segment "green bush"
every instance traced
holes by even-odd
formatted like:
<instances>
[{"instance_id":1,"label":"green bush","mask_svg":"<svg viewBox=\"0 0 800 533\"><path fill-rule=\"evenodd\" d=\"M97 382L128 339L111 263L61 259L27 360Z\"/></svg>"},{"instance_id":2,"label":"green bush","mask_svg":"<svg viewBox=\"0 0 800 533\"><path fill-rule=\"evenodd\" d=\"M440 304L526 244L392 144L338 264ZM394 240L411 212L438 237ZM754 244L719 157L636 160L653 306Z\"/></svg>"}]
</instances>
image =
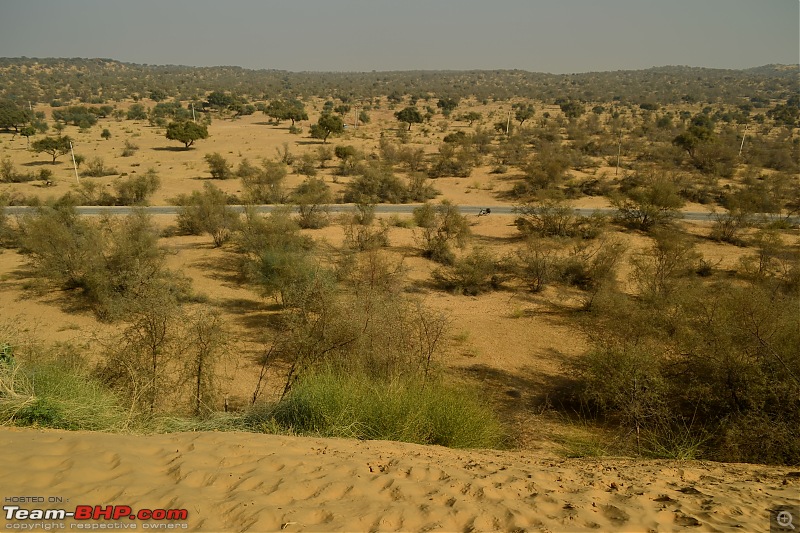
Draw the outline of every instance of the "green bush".
<instances>
[{"instance_id":1,"label":"green bush","mask_svg":"<svg viewBox=\"0 0 800 533\"><path fill-rule=\"evenodd\" d=\"M217 152L205 154L204 158L208 165L212 178L215 179L225 180L233 176L233 172L231 166L223 156Z\"/></svg>"},{"instance_id":2,"label":"green bush","mask_svg":"<svg viewBox=\"0 0 800 533\"><path fill-rule=\"evenodd\" d=\"M646 299L618 298L595 317L590 333L597 346L577 364L582 405L606 420L620 424L627 435L636 436L639 452L667 457L692 457L726 461L766 462L793 465L800 464L800 357L796 348L800 343L800 321L798 295L784 294L767 284L743 286L741 280L705 285L696 283Z\"/></svg>"},{"instance_id":3,"label":"green bush","mask_svg":"<svg viewBox=\"0 0 800 533\"><path fill-rule=\"evenodd\" d=\"M115 182L114 187L117 193L118 204L123 205L132 206L135 205L146 205L148 198L160 188L160 179L154 169L149 169L145 174L133 176Z\"/></svg>"},{"instance_id":4,"label":"green bush","mask_svg":"<svg viewBox=\"0 0 800 533\"><path fill-rule=\"evenodd\" d=\"M492 411L472 393L437 381L421 382L387 382L362 375L328 370L310 375L300 381L285 399L266 412L281 429L303 434L376 440L391 440L457 448L486 448L499 446L501 439L501 427ZM250 423L265 423L263 411L260 417L252 417Z\"/></svg>"}]
</instances>

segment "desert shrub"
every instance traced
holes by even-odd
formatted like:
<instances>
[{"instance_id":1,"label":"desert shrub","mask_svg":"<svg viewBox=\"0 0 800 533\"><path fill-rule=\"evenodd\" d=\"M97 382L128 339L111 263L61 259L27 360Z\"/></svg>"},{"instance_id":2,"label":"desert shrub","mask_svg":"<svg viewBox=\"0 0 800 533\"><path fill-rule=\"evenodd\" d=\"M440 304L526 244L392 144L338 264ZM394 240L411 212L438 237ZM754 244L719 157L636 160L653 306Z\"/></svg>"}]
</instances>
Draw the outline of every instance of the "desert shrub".
<instances>
[{"instance_id":1,"label":"desert shrub","mask_svg":"<svg viewBox=\"0 0 800 533\"><path fill-rule=\"evenodd\" d=\"M419 172L425 170L426 166L425 154L423 148L415 148L407 146L398 148L396 158L399 163L403 165L411 172Z\"/></svg>"},{"instance_id":2,"label":"desert shrub","mask_svg":"<svg viewBox=\"0 0 800 533\"><path fill-rule=\"evenodd\" d=\"M8 246L14 241L14 233L8 222L8 217L6 213L6 207L5 198L0 197L0 248Z\"/></svg>"},{"instance_id":3,"label":"desert shrub","mask_svg":"<svg viewBox=\"0 0 800 533\"><path fill-rule=\"evenodd\" d=\"M679 216L679 209L685 204L678 192L678 188L675 182L663 176L652 175L648 176L634 175L621 188L624 196L616 196L611 198L612 205L617 211L616 217L618 221L629 227L646 231L656 226L666 224Z\"/></svg>"},{"instance_id":4,"label":"desert shrub","mask_svg":"<svg viewBox=\"0 0 800 533\"><path fill-rule=\"evenodd\" d=\"M295 155L291 153L288 142L284 142L281 148L276 147L276 151L278 158L279 162L287 166L292 166L295 160Z\"/></svg>"},{"instance_id":5,"label":"desert shrub","mask_svg":"<svg viewBox=\"0 0 800 533\"><path fill-rule=\"evenodd\" d=\"M686 285L656 301L623 299L604 309L589 329L597 347L579 365L580 396L590 410L639 436L650 452L663 453L692 444L694 457L726 461L745 461L796 464L800 461L798 431L800 427L800 359L796 347L800 341L800 318L795 311L800 303L797 295L775 291L769 286L725 281L710 285L696 284Z\"/></svg>"},{"instance_id":6,"label":"desert shrub","mask_svg":"<svg viewBox=\"0 0 800 533\"><path fill-rule=\"evenodd\" d=\"M599 216L586 217L578 215L573 208L557 199L545 199L540 201L525 203L516 207L515 211L522 215L514 221L519 231L525 235L536 235L544 237L578 237L590 239L598 236L602 231L603 219Z\"/></svg>"},{"instance_id":7,"label":"desert shrub","mask_svg":"<svg viewBox=\"0 0 800 533\"><path fill-rule=\"evenodd\" d=\"M75 209L66 206L57 208L41 208L36 214L23 217L20 222L21 252L28 255L39 275L66 289L85 288L88 283L88 277L101 259L99 255L102 248L102 233L97 226L80 217Z\"/></svg>"},{"instance_id":8,"label":"desert shrub","mask_svg":"<svg viewBox=\"0 0 800 533\"><path fill-rule=\"evenodd\" d=\"M361 223L353 218L343 225L344 233L344 247L349 250L356 251L365 251L387 246L389 245L388 232L389 228L388 224L381 222L376 228L370 224Z\"/></svg>"},{"instance_id":9,"label":"desert shrub","mask_svg":"<svg viewBox=\"0 0 800 533\"><path fill-rule=\"evenodd\" d=\"M351 145L340 145L335 147L334 151L335 155L340 161L337 173L342 176L348 176L354 174L358 168L363 156L356 148Z\"/></svg>"},{"instance_id":10,"label":"desert shrub","mask_svg":"<svg viewBox=\"0 0 800 533\"><path fill-rule=\"evenodd\" d=\"M373 164L362 165L359 170L360 175L348 183L345 188L344 197L345 202L361 203L365 202L374 203L405 203L409 197L409 191L405 184L397 177L389 166L372 163Z\"/></svg>"},{"instance_id":11,"label":"desert shrub","mask_svg":"<svg viewBox=\"0 0 800 533\"><path fill-rule=\"evenodd\" d=\"M411 381L386 383L363 375L322 371L302 379L287 397L267 413L280 428L298 433L331 437L390 440L456 448L490 448L500 445L502 434L500 424L488 406L462 387L448 386L438 381L425 383Z\"/></svg>"},{"instance_id":12,"label":"desert shrub","mask_svg":"<svg viewBox=\"0 0 800 533\"><path fill-rule=\"evenodd\" d=\"M654 231L652 235L654 241L651 248L631 258L633 270L632 274L641 294L648 298L663 298L676 289L676 285L680 283L681 279L693 274L697 271L701 257L695 250L695 243L679 232L662 229Z\"/></svg>"},{"instance_id":13,"label":"desert shrub","mask_svg":"<svg viewBox=\"0 0 800 533\"><path fill-rule=\"evenodd\" d=\"M79 184L75 185L67 195L71 195L75 197L77 205L93 205L109 206L117 204L117 199L106 187L101 184L91 180L82 180Z\"/></svg>"},{"instance_id":14,"label":"desert shrub","mask_svg":"<svg viewBox=\"0 0 800 533\"><path fill-rule=\"evenodd\" d=\"M534 192L540 190L552 189L558 187L566 177L566 171L571 167L571 154L564 148L552 143L540 143L537 155L526 163L523 169L525 173L524 181L527 192Z\"/></svg>"},{"instance_id":15,"label":"desert shrub","mask_svg":"<svg viewBox=\"0 0 800 533\"><path fill-rule=\"evenodd\" d=\"M425 380L433 375L446 342L447 320L441 314L430 311L422 305L393 289L392 280L394 276L388 263L380 261L366 261L361 268L352 271L347 286L338 288L323 274L304 282L304 299L301 305L290 308L283 316L276 345L275 354L284 360L287 370L283 394L291 390L298 379L326 365L345 372L363 373L381 381L390 382L407 378ZM378 258L377 254L367 252L366 258Z\"/></svg>"},{"instance_id":16,"label":"desert shrub","mask_svg":"<svg viewBox=\"0 0 800 533\"><path fill-rule=\"evenodd\" d=\"M741 230L751 225L753 219L752 214L738 208L731 208L722 213L714 213L714 222L711 230L710 237L715 240L726 242L737 245L741 245L743 241L739 237Z\"/></svg>"},{"instance_id":17,"label":"desert shrub","mask_svg":"<svg viewBox=\"0 0 800 533\"><path fill-rule=\"evenodd\" d=\"M227 361L229 346L229 336L226 326L218 314L203 309L188 313L173 296L165 292L154 292L130 308L125 329L107 342L105 359L98 367L95 373L103 382L125 397L134 409L152 414L158 411L167 411L175 414L186 413L206 417L221 407L218 392L220 370Z\"/></svg>"},{"instance_id":18,"label":"desert shrub","mask_svg":"<svg viewBox=\"0 0 800 533\"><path fill-rule=\"evenodd\" d=\"M502 275L502 269L497 259L489 252L482 248L476 248L468 254L454 260L452 265L434 270L432 274L434 282L445 290L460 294L474 296L500 287Z\"/></svg>"},{"instance_id":19,"label":"desert shrub","mask_svg":"<svg viewBox=\"0 0 800 533\"><path fill-rule=\"evenodd\" d=\"M757 252L753 255L745 256L740 259L740 272L747 278L762 285L789 293L796 294L800 291L800 250L784 243L779 233L775 230L768 229L759 231L746 241L747 245L754 247Z\"/></svg>"},{"instance_id":20,"label":"desert shrub","mask_svg":"<svg viewBox=\"0 0 800 533\"><path fill-rule=\"evenodd\" d=\"M114 183L114 188L117 194L118 204L131 206L142 205L146 205L148 198L160 188L161 181L155 169L150 169L144 174L122 178Z\"/></svg>"},{"instance_id":21,"label":"desert shrub","mask_svg":"<svg viewBox=\"0 0 800 533\"><path fill-rule=\"evenodd\" d=\"M467 240L471 233L467 219L461 215L457 206L445 200L438 205L433 205L426 202L423 206L414 209L413 214L414 220L420 231L418 238L421 243L423 256L446 265L451 264L456 259L451 247L451 243L455 243L460 249L466 245Z\"/></svg>"},{"instance_id":22,"label":"desert shrub","mask_svg":"<svg viewBox=\"0 0 800 533\"><path fill-rule=\"evenodd\" d=\"M300 174L309 177L313 177L317 175L318 171L317 172L318 159L313 153L307 152L296 158L293 164L293 169L296 174Z\"/></svg>"},{"instance_id":23,"label":"desert shrub","mask_svg":"<svg viewBox=\"0 0 800 533\"><path fill-rule=\"evenodd\" d=\"M250 210L246 211L240 229L236 237L236 246L242 257L240 267L243 277L260 285L267 296L275 297L278 302L286 306L302 305L302 284L313 280L318 270L308 253L312 246L312 241L299 233L300 227L291 217L291 211L285 208L273 210L268 216L262 216Z\"/></svg>"},{"instance_id":24,"label":"desert shrub","mask_svg":"<svg viewBox=\"0 0 800 533\"><path fill-rule=\"evenodd\" d=\"M307 178L304 182L300 184L291 196L292 202L298 206L299 217L298 222L302 228L315 229L324 227L329 224L328 209L328 205L333 199L330 188L322 179L316 178Z\"/></svg>"},{"instance_id":25,"label":"desert shrub","mask_svg":"<svg viewBox=\"0 0 800 533\"><path fill-rule=\"evenodd\" d=\"M590 309L596 297L603 291L613 290L617 282L616 274L625 249L624 245L612 239L602 239L589 243L582 241L575 243L567 255L558 259L555 264L555 273L559 280L569 285L577 287L585 292L583 304L584 309Z\"/></svg>"},{"instance_id":26,"label":"desert shrub","mask_svg":"<svg viewBox=\"0 0 800 533\"><path fill-rule=\"evenodd\" d=\"M103 159L99 157L95 157L87 162L82 172L83 176L94 177L101 177L118 173L117 169L108 167L105 166Z\"/></svg>"},{"instance_id":27,"label":"desert shrub","mask_svg":"<svg viewBox=\"0 0 800 533\"><path fill-rule=\"evenodd\" d=\"M217 179L224 180L232 177L233 173L231 165L222 155L217 152L205 154L204 158L209 167L209 170L213 179Z\"/></svg>"},{"instance_id":28,"label":"desert shrub","mask_svg":"<svg viewBox=\"0 0 800 533\"><path fill-rule=\"evenodd\" d=\"M269 204L282 203L285 199L283 184L288 171L286 164L280 162L264 161L261 169L252 165L244 158L237 169L237 175L242 181L245 192L245 198L248 203L255 204Z\"/></svg>"},{"instance_id":29,"label":"desert shrub","mask_svg":"<svg viewBox=\"0 0 800 533\"><path fill-rule=\"evenodd\" d=\"M555 273L555 259L553 251L542 239L528 238L525 245L521 248L517 249L511 267L514 276L526 284L531 292L539 292L553 280Z\"/></svg>"},{"instance_id":30,"label":"desert shrub","mask_svg":"<svg viewBox=\"0 0 800 533\"><path fill-rule=\"evenodd\" d=\"M36 274L63 289L80 289L83 296L101 318L113 320L123 316L130 305L154 292L184 295L187 288L184 280L164 267L164 252L157 247L158 232L148 215L139 211L120 219L105 219L95 222L80 217L73 207L62 206L55 208L45 208L21 220L21 251L27 255Z\"/></svg>"},{"instance_id":31,"label":"desert shrub","mask_svg":"<svg viewBox=\"0 0 800 533\"><path fill-rule=\"evenodd\" d=\"M353 251L342 254L341 259L337 262L336 277L346 291L356 295L378 293L396 293L400 290L403 268L402 261L395 262L389 259L387 255L378 248L372 248L360 253Z\"/></svg>"},{"instance_id":32,"label":"desert shrub","mask_svg":"<svg viewBox=\"0 0 800 533\"><path fill-rule=\"evenodd\" d=\"M414 172L409 175L407 187L408 201L413 202L423 202L436 197L439 193L431 184L426 174L419 172Z\"/></svg>"},{"instance_id":33,"label":"desert shrub","mask_svg":"<svg viewBox=\"0 0 800 533\"><path fill-rule=\"evenodd\" d=\"M38 175L34 172L22 173L17 172L9 156L5 156L0 162L0 182L11 183L23 183L33 181L37 179L41 179L41 175L46 174L44 171L50 169L42 169ZM49 175L52 175L52 170Z\"/></svg>"},{"instance_id":34,"label":"desert shrub","mask_svg":"<svg viewBox=\"0 0 800 533\"><path fill-rule=\"evenodd\" d=\"M180 206L178 210L177 221L180 231L186 234L195 234L208 233L212 236L215 246L218 247L228 241L238 222L238 215L227 204L227 195L213 184L205 183L202 192L195 191L190 195L182 195L175 200L176 205Z\"/></svg>"},{"instance_id":35,"label":"desert shrub","mask_svg":"<svg viewBox=\"0 0 800 533\"><path fill-rule=\"evenodd\" d=\"M121 157L129 157L135 154L135 152L139 150L139 146L134 143L128 139L126 139L124 145L123 151L121 153Z\"/></svg>"},{"instance_id":36,"label":"desert shrub","mask_svg":"<svg viewBox=\"0 0 800 533\"><path fill-rule=\"evenodd\" d=\"M471 147L464 145L456 145L449 143L443 143L440 147L438 152L434 157L428 170L428 177L435 178L448 176L461 177L468 177L480 159L479 155L472 151Z\"/></svg>"}]
</instances>

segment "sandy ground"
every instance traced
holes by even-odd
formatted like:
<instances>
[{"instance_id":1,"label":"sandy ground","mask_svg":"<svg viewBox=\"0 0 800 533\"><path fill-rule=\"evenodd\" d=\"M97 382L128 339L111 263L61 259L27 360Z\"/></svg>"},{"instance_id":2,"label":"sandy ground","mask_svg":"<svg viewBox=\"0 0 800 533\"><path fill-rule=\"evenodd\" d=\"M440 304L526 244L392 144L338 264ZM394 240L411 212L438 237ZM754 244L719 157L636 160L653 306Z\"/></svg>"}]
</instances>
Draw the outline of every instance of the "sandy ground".
<instances>
[{"instance_id":1,"label":"sandy ground","mask_svg":"<svg viewBox=\"0 0 800 533\"><path fill-rule=\"evenodd\" d=\"M0 493L5 496L63 497L63 504L20 503L22 509L62 507L70 511L77 505L127 505L134 509L187 509L187 520L175 522L195 531L570 531L769 531L769 508L797 502L800 477L786 468L733 464L657 461L559 459L523 452L454 450L398 443L227 433L192 433L139 436L3 428L0 432L0 446L4 451L3 468L0 472ZM118 526L144 523L122 519Z\"/></svg>"}]
</instances>

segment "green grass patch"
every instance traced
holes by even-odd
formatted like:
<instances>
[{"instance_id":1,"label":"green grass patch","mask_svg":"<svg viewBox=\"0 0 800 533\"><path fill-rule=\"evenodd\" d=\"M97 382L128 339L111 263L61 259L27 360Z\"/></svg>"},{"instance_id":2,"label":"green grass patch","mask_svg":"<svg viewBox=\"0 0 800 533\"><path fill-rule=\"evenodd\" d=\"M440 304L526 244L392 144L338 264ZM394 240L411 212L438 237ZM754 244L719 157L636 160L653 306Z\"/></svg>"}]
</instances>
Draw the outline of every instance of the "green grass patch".
<instances>
[{"instance_id":1,"label":"green grass patch","mask_svg":"<svg viewBox=\"0 0 800 533\"><path fill-rule=\"evenodd\" d=\"M361 375L329 371L324 371L307 377L298 383L287 397L270 409L252 413L250 423L261 426L263 430L330 437L354 438L368 440L390 440L456 448L491 448L500 445L502 435L501 426L491 409L471 392L430 379L424 386L422 382L408 382L388 383Z\"/></svg>"},{"instance_id":2,"label":"green grass patch","mask_svg":"<svg viewBox=\"0 0 800 533\"><path fill-rule=\"evenodd\" d=\"M0 363L0 425L36 426L74 430L109 431L119 431L129 426L129 413L122 406L117 397L100 383L77 370L66 365L53 362L24 365L11 361Z\"/></svg>"}]
</instances>

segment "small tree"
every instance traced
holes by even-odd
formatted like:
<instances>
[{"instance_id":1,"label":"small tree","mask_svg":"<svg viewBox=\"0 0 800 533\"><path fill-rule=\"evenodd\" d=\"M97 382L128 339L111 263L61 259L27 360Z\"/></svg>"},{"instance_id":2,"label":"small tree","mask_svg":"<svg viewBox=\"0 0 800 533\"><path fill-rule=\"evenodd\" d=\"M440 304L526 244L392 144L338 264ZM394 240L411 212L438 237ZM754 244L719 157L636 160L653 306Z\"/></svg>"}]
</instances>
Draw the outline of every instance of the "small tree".
<instances>
[{"instance_id":1,"label":"small tree","mask_svg":"<svg viewBox=\"0 0 800 533\"><path fill-rule=\"evenodd\" d=\"M206 125L201 125L188 121L172 122L167 126L166 139L175 140L184 143L186 149L193 145L195 140L208 138L208 131Z\"/></svg>"},{"instance_id":2,"label":"small tree","mask_svg":"<svg viewBox=\"0 0 800 533\"><path fill-rule=\"evenodd\" d=\"M422 115L416 107L407 107L399 111L394 114L398 121L408 124L408 129L406 130L410 132L412 124L417 123L422 123L423 119Z\"/></svg>"},{"instance_id":3,"label":"small tree","mask_svg":"<svg viewBox=\"0 0 800 533\"><path fill-rule=\"evenodd\" d=\"M441 109L444 116L446 117L450 115L454 111L458 105L458 100L454 98L440 98L437 103L437 107Z\"/></svg>"},{"instance_id":4,"label":"small tree","mask_svg":"<svg viewBox=\"0 0 800 533\"><path fill-rule=\"evenodd\" d=\"M344 124L342 118L337 115L327 113L320 116L317 124L312 125L310 132L312 138L322 139L324 144L331 134L341 134L344 130Z\"/></svg>"},{"instance_id":5,"label":"small tree","mask_svg":"<svg viewBox=\"0 0 800 533\"><path fill-rule=\"evenodd\" d=\"M478 112L472 111L463 115L462 118L463 120L467 121L469 126L472 126L475 121L481 120L482 116L482 114Z\"/></svg>"},{"instance_id":6,"label":"small tree","mask_svg":"<svg viewBox=\"0 0 800 533\"><path fill-rule=\"evenodd\" d=\"M222 180L230 178L233 174L231 166L225 158L217 152L206 154L204 158L208 164L211 175L213 179L222 179Z\"/></svg>"},{"instance_id":7,"label":"small tree","mask_svg":"<svg viewBox=\"0 0 800 533\"><path fill-rule=\"evenodd\" d=\"M4 99L0 101L0 128L7 130L13 128L15 132L19 132L19 128L25 124L33 120L34 116L29 110L19 106L12 100Z\"/></svg>"},{"instance_id":8,"label":"small tree","mask_svg":"<svg viewBox=\"0 0 800 533\"><path fill-rule=\"evenodd\" d=\"M128 110L126 114L127 120L146 120L148 117L148 113L146 108L142 104L136 103L131 106Z\"/></svg>"},{"instance_id":9,"label":"small tree","mask_svg":"<svg viewBox=\"0 0 800 533\"><path fill-rule=\"evenodd\" d=\"M224 322L218 313L201 310L188 318L188 324L186 334L186 345L189 351L184 374L191 382L192 394L192 410L195 416L211 412L217 391L217 384L219 377L219 364L227 355L229 336Z\"/></svg>"},{"instance_id":10,"label":"small tree","mask_svg":"<svg viewBox=\"0 0 800 533\"><path fill-rule=\"evenodd\" d=\"M19 133L26 138L27 146L30 147L30 137L36 134L37 131L35 126L31 125L26 125L20 129Z\"/></svg>"},{"instance_id":11,"label":"small tree","mask_svg":"<svg viewBox=\"0 0 800 533\"><path fill-rule=\"evenodd\" d=\"M534 107L530 104L514 104L514 108L516 109L515 118L519 123L520 128L526 120L530 119L534 116L535 112Z\"/></svg>"},{"instance_id":12,"label":"small tree","mask_svg":"<svg viewBox=\"0 0 800 533\"><path fill-rule=\"evenodd\" d=\"M111 134L110 130L106 128L107 129L103 129L101 133L101 139L102 137L105 141L106 140L110 139L112 135Z\"/></svg>"},{"instance_id":13,"label":"small tree","mask_svg":"<svg viewBox=\"0 0 800 533\"><path fill-rule=\"evenodd\" d=\"M38 153L43 152L49 154L52 158L52 164L56 164L57 158L70 152L71 148L71 140L69 136L52 137L48 137L33 142L31 146L34 151Z\"/></svg>"}]
</instances>

